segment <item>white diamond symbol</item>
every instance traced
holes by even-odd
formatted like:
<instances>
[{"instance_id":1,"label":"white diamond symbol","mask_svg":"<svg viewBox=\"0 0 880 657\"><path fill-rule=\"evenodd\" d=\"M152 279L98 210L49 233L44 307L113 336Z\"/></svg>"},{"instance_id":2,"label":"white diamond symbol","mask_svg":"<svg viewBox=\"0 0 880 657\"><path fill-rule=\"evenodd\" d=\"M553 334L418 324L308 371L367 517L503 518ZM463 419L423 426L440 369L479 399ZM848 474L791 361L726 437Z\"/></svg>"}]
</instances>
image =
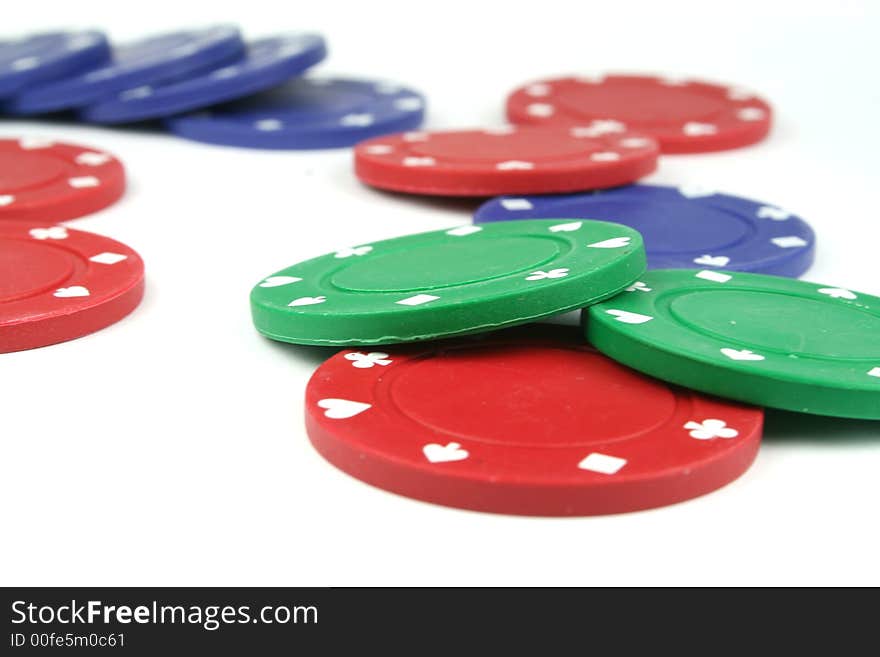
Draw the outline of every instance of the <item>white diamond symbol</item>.
<instances>
[{"instance_id":1,"label":"white diamond symbol","mask_svg":"<svg viewBox=\"0 0 880 657\"><path fill-rule=\"evenodd\" d=\"M529 170L534 169L534 163L525 161L511 160L509 161L501 162L496 165L497 169L502 171L515 170Z\"/></svg>"},{"instance_id":2,"label":"white diamond symbol","mask_svg":"<svg viewBox=\"0 0 880 657\"><path fill-rule=\"evenodd\" d=\"M507 210L516 211L523 211L533 209L533 204L528 199L520 198L512 198L510 199L502 199L500 202L502 206Z\"/></svg>"},{"instance_id":3,"label":"white diamond symbol","mask_svg":"<svg viewBox=\"0 0 880 657\"><path fill-rule=\"evenodd\" d=\"M627 460L622 458L612 456L599 453L591 453L578 463L578 468L602 474L611 475L616 473L627 464Z\"/></svg>"},{"instance_id":4,"label":"white diamond symbol","mask_svg":"<svg viewBox=\"0 0 880 657\"><path fill-rule=\"evenodd\" d=\"M526 111L530 116L541 117L548 117L553 115L555 111L555 107L553 105L545 103L533 103L527 106Z\"/></svg>"},{"instance_id":5,"label":"white diamond symbol","mask_svg":"<svg viewBox=\"0 0 880 657\"><path fill-rule=\"evenodd\" d=\"M696 274L696 277L702 279L714 282L725 283L731 280L732 276L718 272L705 270L700 272Z\"/></svg>"},{"instance_id":6,"label":"white diamond symbol","mask_svg":"<svg viewBox=\"0 0 880 657\"><path fill-rule=\"evenodd\" d=\"M421 110L424 104L421 98L415 97L406 97L404 98L400 98L394 101L394 107L399 110L404 111L416 111Z\"/></svg>"},{"instance_id":7,"label":"white diamond symbol","mask_svg":"<svg viewBox=\"0 0 880 657\"><path fill-rule=\"evenodd\" d=\"M80 177L76 177L68 179L68 184L72 187L76 189L96 187L100 185L100 180L93 176L84 176Z\"/></svg>"},{"instance_id":8,"label":"white diamond symbol","mask_svg":"<svg viewBox=\"0 0 880 657\"><path fill-rule=\"evenodd\" d=\"M376 144L372 145L369 145L363 148L367 153L377 155L382 155L391 153L393 150L392 146L384 144Z\"/></svg>"},{"instance_id":9,"label":"white diamond symbol","mask_svg":"<svg viewBox=\"0 0 880 657\"><path fill-rule=\"evenodd\" d=\"M116 264L127 259L128 256L110 252L104 252L88 258L90 261L101 264L111 265Z\"/></svg>"},{"instance_id":10,"label":"white diamond symbol","mask_svg":"<svg viewBox=\"0 0 880 657\"><path fill-rule=\"evenodd\" d=\"M786 236L774 238L771 241L781 248L789 248L802 247L807 245L807 242L801 238L796 236Z\"/></svg>"},{"instance_id":11,"label":"white diamond symbol","mask_svg":"<svg viewBox=\"0 0 880 657\"><path fill-rule=\"evenodd\" d=\"M550 85L543 83L536 83L530 85L526 87L525 92L528 95L534 97L543 97L549 95L550 91Z\"/></svg>"},{"instance_id":12,"label":"white diamond symbol","mask_svg":"<svg viewBox=\"0 0 880 657\"><path fill-rule=\"evenodd\" d=\"M759 121L766 118L766 112L764 109L755 107L748 107L740 109L737 113L737 117L741 120L746 121Z\"/></svg>"},{"instance_id":13,"label":"white diamond symbol","mask_svg":"<svg viewBox=\"0 0 880 657\"><path fill-rule=\"evenodd\" d=\"M475 233L479 232L483 229L479 226L469 225L465 225L451 229L445 232L447 235L456 236L466 236Z\"/></svg>"},{"instance_id":14,"label":"white diamond symbol","mask_svg":"<svg viewBox=\"0 0 880 657\"><path fill-rule=\"evenodd\" d=\"M420 305L439 299L440 297L427 294L420 294L395 302L396 304L410 306L415 306Z\"/></svg>"},{"instance_id":15,"label":"white diamond symbol","mask_svg":"<svg viewBox=\"0 0 880 657\"><path fill-rule=\"evenodd\" d=\"M281 130L283 127L283 122L278 119L271 118L269 119L263 119L259 120L254 123L255 128L260 131L264 131L268 132Z\"/></svg>"},{"instance_id":16,"label":"white diamond symbol","mask_svg":"<svg viewBox=\"0 0 880 657\"><path fill-rule=\"evenodd\" d=\"M414 157L410 156L403 159L403 165L409 167L427 167L434 166L436 163L435 159L431 157Z\"/></svg>"},{"instance_id":17,"label":"white diamond symbol","mask_svg":"<svg viewBox=\"0 0 880 657\"><path fill-rule=\"evenodd\" d=\"M349 127L365 127L373 124L374 120L374 115L367 113L354 113L343 116L340 120L341 125Z\"/></svg>"},{"instance_id":18,"label":"white diamond symbol","mask_svg":"<svg viewBox=\"0 0 880 657\"><path fill-rule=\"evenodd\" d=\"M75 160L78 164L82 164L88 166L99 166L104 164L111 160L110 156L104 153L94 152L83 152L78 155Z\"/></svg>"}]
</instances>

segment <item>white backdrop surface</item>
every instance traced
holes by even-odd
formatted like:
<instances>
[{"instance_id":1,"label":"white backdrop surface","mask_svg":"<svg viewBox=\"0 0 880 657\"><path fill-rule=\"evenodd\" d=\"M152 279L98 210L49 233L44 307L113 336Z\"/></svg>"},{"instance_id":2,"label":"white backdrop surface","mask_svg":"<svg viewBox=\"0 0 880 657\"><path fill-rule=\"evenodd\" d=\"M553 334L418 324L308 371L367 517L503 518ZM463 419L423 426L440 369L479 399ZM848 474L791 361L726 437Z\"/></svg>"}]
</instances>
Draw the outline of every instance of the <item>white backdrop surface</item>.
<instances>
[{"instance_id":1,"label":"white backdrop surface","mask_svg":"<svg viewBox=\"0 0 880 657\"><path fill-rule=\"evenodd\" d=\"M247 303L248 290L265 274L335 248L468 222L475 203L431 201L379 193L363 186L353 177L350 151L264 152L201 145L158 133L0 118L0 136L40 135L92 145L120 155L127 167L131 187L121 203L69 225L115 237L139 251L147 263L146 301L132 316L105 331L64 345L0 356L0 583L10 585L400 585L799 584L879 584L880 424L769 413L765 442L751 472L715 494L664 509L602 518L534 519L465 512L416 502L369 487L335 470L311 449L303 428L302 396L307 378L329 351L270 343L252 330ZM534 77L589 71L645 71L700 77L749 86L769 98L778 112L771 139L755 147L715 154L665 157L651 181L670 184L698 183L777 204L803 215L818 232L818 259L808 279L880 295L880 163L879 17L871 2L736 2L720 8L706 2L444 2L115 2L83 1L17 3L0 26L0 38L54 27L96 26L120 40L159 31L222 22L238 23L251 37L291 29L320 30L329 40L331 56L315 73L363 75L408 83L428 95L430 128L472 127L503 122L503 101L508 90Z\"/></svg>"}]
</instances>

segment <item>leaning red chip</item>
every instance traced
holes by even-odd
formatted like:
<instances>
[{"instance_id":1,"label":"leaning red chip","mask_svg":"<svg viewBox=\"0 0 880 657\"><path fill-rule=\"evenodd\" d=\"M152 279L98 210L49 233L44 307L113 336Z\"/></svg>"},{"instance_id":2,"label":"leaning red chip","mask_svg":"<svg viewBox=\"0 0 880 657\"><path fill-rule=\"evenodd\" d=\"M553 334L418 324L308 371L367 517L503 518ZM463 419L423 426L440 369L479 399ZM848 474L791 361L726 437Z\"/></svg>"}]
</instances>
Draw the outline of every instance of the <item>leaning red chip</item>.
<instances>
[{"instance_id":1,"label":"leaning red chip","mask_svg":"<svg viewBox=\"0 0 880 657\"><path fill-rule=\"evenodd\" d=\"M136 252L123 244L105 237L56 225L41 225L18 222L0 223L0 353L29 349L73 339L101 329L123 318L139 304L144 292L144 272L142 260Z\"/></svg>"},{"instance_id":2,"label":"leaning red chip","mask_svg":"<svg viewBox=\"0 0 880 657\"><path fill-rule=\"evenodd\" d=\"M702 495L729 483L744 472L756 456L762 432L762 410L713 399L645 377L618 364L581 343L566 327L529 327L531 335L520 329L465 341L393 347L374 351L343 351L324 363L311 378L306 391L306 426L313 445L331 463L351 475L377 487L425 501L473 510L526 515L567 516L619 513L666 505Z\"/></svg>"},{"instance_id":3,"label":"leaning red chip","mask_svg":"<svg viewBox=\"0 0 880 657\"><path fill-rule=\"evenodd\" d=\"M772 111L768 103L745 89L685 79L626 75L597 75L542 80L523 86L510 94L507 101L507 116L512 123L526 125L576 125L608 135L634 130L650 135L657 139L663 153L691 153L732 149L755 143L765 138L770 130Z\"/></svg>"},{"instance_id":4,"label":"leaning red chip","mask_svg":"<svg viewBox=\"0 0 880 657\"><path fill-rule=\"evenodd\" d=\"M658 146L653 139L637 133L601 134L594 130L577 127L551 127L539 128L507 126L493 129L433 132L410 132L371 139L358 145L355 150L355 168L357 176L365 183L383 189L418 194L460 196L486 196L504 194L532 194L580 191L617 186L630 183L653 172L657 165Z\"/></svg>"},{"instance_id":5,"label":"leaning red chip","mask_svg":"<svg viewBox=\"0 0 880 657\"><path fill-rule=\"evenodd\" d=\"M125 189L125 172L121 162L109 153L88 147L34 138L0 139L0 219L25 220L43 222L55 222L76 218L99 210L119 200Z\"/></svg>"}]
</instances>

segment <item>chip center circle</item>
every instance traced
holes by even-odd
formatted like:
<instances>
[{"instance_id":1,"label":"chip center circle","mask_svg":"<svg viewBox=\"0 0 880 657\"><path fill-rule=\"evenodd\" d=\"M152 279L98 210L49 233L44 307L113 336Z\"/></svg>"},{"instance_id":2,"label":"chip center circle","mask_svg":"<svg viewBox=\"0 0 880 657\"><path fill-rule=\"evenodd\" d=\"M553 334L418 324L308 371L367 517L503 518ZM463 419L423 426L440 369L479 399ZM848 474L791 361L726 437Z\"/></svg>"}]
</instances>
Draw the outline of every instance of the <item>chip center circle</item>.
<instances>
[{"instance_id":1,"label":"chip center circle","mask_svg":"<svg viewBox=\"0 0 880 657\"><path fill-rule=\"evenodd\" d=\"M830 299L827 301L754 290L717 290L689 292L677 297L670 304L669 309L674 318L698 332L730 340L733 345L741 345L806 357L857 359L875 358L880 351L880 317L862 310Z\"/></svg>"},{"instance_id":2,"label":"chip center circle","mask_svg":"<svg viewBox=\"0 0 880 657\"><path fill-rule=\"evenodd\" d=\"M43 186L61 177L69 167L63 160L41 153L16 151L14 152L4 151L0 152L0 194L14 194L34 188Z\"/></svg>"},{"instance_id":3,"label":"chip center circle","mask_svg":"<svg viewBox=\"0 0 880 657\"><path fill-rule=\"evenodd\" d=\"M556 101L569 116L588 119L612 117L632 126L648 126L695 120L710 120L728 111L729 102L721 96L715 97L698 88L684 86L680 87L657 83L656 89L652 91L642 80L633 82L615 81L599 85L581 84L570 87L559 93Z\"/></svg>"},{"instance_id":4,"label":"chip center circle","mask_svg":"<svg viewBox=\"0 0 880 657\"><path fill-rule=\"evenodd\" d=\"M535 270L558 258L563 253L564 243L550 238L522 236L504 236L486 240L469 240L465 237L453 238L447 241L362 257L349 257L350 263L333 274L330 282L337 288L349 291L370 292L403 292L456 286L486 281L522 272Z\"/></svg>"},{"instance_id":5,"label":"chip center circle","mask_svg":"<svg viewBox=\"0 0 880 657\"><path fill-rule=\"evenodd\" d=\"M644 434L669 421L674 414L678 403L673 392L591 351L516 345L444 353L442 358L426 358L411 365L393 381L389 395L398 410L426 429L424 434L412 436L415 441L434 436L476 443L533 448L586 447L626 440Z\"/></svg>"},{"instance_id":6,"label":"chip center circle","mask_svg":"<svg viewBox=\"0 0 880 657\"><path fill-rule=\"evenodd\" d=\"M75 262L71 254L64 250L47 245L12 239L0 239L0 303L33 296L57 287L71 276L75 266Z\"/></svg>"},{"instance_id":7,"label":"chip center circle","mask_svg":"<svg viewBox=\"0 0 880 657\"><path fill-rule=\"evenodd\" d=\"M429 140L422 142L413 142L408 146L411 153L422 156L431 157L441 161L458 162L493 163L508 161L526 161L555 160L588 155L593 152L601 150L600 142L589 139L573 139L567 130L522 129L511 132L488 133L456 132L432 134Z\"/></svg>"}]
</instances>

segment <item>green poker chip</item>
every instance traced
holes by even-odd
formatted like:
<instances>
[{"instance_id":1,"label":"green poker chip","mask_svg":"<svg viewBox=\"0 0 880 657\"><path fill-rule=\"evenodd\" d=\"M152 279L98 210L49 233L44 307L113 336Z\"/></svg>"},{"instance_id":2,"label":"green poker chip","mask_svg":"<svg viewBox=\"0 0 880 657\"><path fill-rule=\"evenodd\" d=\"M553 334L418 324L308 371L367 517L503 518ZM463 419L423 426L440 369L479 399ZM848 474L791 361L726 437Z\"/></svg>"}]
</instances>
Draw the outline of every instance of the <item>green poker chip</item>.
<instances>
[{"instance_id":1,"label":"green poker chip","mask_svg":"<svg viewBox=\"0 0 880 657\"><path fill-rule=\"evenodd\" d=\"M633 229L613 223L564 219L505 222L481 226L469 225L354 246L286 268L260 281L251 293L252 318L258 331L271 339L308 345L363 345L408 342L492 330L584 307L621 292L645 271L645 253L641 235Z\"/></svg>"},{"instance_id":2,"label":"green poker chip","mask_svg":"<svg viewBox=\"0 0 880 657\"><path fill-rule=\"evenodd\" d=\"M590 308L584 315L586 336L598 349L619 362L650 375L703 392L769 407L814 414L865 419L880 419L880 298L845 289L766 275L690 270L658 270L648 272L625 293Z\"/></svg>"}]
</instances>

